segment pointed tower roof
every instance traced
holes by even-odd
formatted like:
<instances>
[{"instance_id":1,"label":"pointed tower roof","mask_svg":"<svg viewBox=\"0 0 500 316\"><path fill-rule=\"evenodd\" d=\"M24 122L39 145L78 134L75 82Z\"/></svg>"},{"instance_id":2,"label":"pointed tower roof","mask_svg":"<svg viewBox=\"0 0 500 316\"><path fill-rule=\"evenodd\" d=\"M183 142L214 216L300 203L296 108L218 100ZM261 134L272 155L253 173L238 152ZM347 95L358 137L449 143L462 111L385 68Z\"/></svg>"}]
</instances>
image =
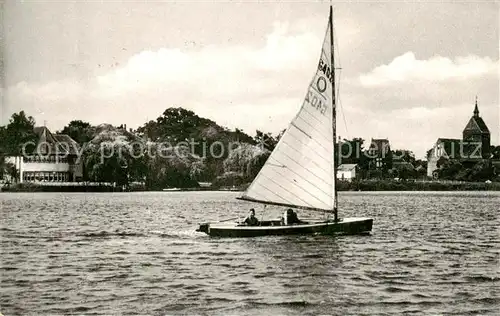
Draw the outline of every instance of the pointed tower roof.
<instances>
[{"instance_id":1,"label":"pointed tower roof","mask_svg":"<svg viewBox=\"0 0 500 316\"><path fill-rule=\"evenodd\" d=\"M490 132L488 128L483 119L479 116L479 112L477 100L477 95L474 109L473 114L466 126L463 132L474 133L489 134Z\"/></svg>"},{"instance_id":2,"label":"pointed tower roof","mask_svg":"<svg viewBox=\"0 0 500 316\"><path fill-rule=\"evenodd\" d=\"M476 94L475 104L475 108L473 113L474 115L472 116L476 117L479 117L479 113L477 100L477 96Z\"/></svg>"}]
</instances>

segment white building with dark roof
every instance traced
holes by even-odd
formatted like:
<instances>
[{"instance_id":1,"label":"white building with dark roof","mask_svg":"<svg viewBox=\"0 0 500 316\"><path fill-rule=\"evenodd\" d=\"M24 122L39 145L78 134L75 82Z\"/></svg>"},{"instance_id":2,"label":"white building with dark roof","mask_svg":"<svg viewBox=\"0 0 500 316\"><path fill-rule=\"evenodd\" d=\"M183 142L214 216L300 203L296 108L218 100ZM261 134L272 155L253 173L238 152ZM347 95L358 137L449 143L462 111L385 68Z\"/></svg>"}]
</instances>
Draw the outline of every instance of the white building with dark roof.
<instances>
[{"instance_id":1,"label":"white building with dark roof","mask_svg":"<svg viewBox=\"0 0 500 316\"><path fill-rule=\"evenodd\" d=\"M356 164L341 164L337 169L337 179L343 181L351 181L356 178L358 169L358 165Z\"/></svg>"},{"instance_id":2,"label":"white building with dark roof","mask_svg":"<svg viewBox=\"0 0 500 316\"><path fill-rule=\"evenodd\" d=\"M14 164L18 172L19 182L33 182L37 183L56 182L72 182L81 181L83 176L83 160L79 159L80 147L69 135L55 135L51 133L49 129L44 126L42 127L35 127L34 130L38 137L38 139L35 150L27 156L12 156L6 157L6 162Z\"/></svg>"}]
</instances>

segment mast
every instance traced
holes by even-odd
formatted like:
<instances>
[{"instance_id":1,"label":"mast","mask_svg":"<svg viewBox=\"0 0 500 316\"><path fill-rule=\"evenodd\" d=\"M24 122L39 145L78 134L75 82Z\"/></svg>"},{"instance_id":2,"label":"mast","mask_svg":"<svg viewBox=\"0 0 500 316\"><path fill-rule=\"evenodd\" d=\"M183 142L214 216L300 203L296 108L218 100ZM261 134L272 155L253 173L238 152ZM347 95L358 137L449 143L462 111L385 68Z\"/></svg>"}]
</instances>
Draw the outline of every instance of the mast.
<instances>
[{"instance_id":1,"label":"mast","mask_svg":"<svg viewBox=\"0 0 500 316\"><path fill-rule=\"evenodd\" d=\"M337 222L338 220L338 212L337 191L336 186L337 182L337 178L335 162L336 148L336 105L335 82L335 74L334 51L333 23L333 12L332 5L330 5L329 23L330 31L330 38L331 46L330 53L332 73L332 108L333 146L334 150L333 152L334 156L333 163L333 191L334 203L333 207L334 217L334 221Z\"/></svg>"},{"instance_id":2,"label":"mast","mask_svg":"<svg viewBox=\"0 0 500 316\"><path fill-rule=\"evenodd\" d=\"M337 209L336 182L336 175L334 158L336 137L335 90L333 39L333 7L330 5L330 16L327 23L318 66L308 88L299 111L290 123L287 129L260 171L240 199L254 202L319 211L326 213L335 213Z\"/></svg>"}]
</instances>

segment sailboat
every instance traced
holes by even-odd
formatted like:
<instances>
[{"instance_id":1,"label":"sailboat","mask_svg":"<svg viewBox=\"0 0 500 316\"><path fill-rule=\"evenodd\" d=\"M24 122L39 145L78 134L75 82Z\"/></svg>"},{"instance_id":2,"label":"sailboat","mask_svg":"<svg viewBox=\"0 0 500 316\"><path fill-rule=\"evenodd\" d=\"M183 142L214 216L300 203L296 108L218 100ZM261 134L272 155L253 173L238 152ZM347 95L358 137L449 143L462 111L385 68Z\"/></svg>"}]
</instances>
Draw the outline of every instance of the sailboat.
<instances>
[{"instance_id":1,"label":"sailboat","mask_svg":"<svg viewBox=\"0 0 500 316\"><path fill-rule=\"evenodd\" d=\"M336 126L336 105L334 48L332 8L331 5L328 25L322 47L317 70L309 85L303 104L260 171L243 195L237 199L274 206L323 212L326 218L315 220L301 221L292 225L283 219L261 221L256 225L249 226L243 223L227 221L200 224L197 230L215 237L251 237L271 235L314 234L365 234L372 231L373 218L339 218L337 202L335 152Z\"/></svg>"}]
</instances>

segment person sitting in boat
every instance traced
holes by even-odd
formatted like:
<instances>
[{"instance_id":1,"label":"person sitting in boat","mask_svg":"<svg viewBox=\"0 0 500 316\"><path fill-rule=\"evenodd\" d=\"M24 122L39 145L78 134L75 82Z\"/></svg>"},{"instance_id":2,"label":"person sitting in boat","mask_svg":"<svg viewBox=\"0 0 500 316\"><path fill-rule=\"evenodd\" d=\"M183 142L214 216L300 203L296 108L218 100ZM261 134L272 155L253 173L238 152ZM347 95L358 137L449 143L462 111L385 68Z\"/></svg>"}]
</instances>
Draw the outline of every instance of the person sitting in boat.
<instances>
[{"instance_id":1,"label":"person sitting in boat","mask_svg":"<svg viewBox=\"0 0 500 316\"><path fill-rule=\"evenodd\" d=\"M285 225L299 224L303 222L297 218L299 217L297 215L293 210L294 209L287 209L284 214L283 219L284 225Z\"/></svg>"},{"instance_id":2,"label":"person sitting in boat","mask_svg":"<svg viewBox=\"0 0 500 316\"><path fill-rule=\"evenodd\" d=\"M255 216L255 211L252 207L250 210L250 215L245 219L244 224L248 225L249 226L255 226L259 224L259 222L257 218Z\"/></svg>"}]
</instances>

